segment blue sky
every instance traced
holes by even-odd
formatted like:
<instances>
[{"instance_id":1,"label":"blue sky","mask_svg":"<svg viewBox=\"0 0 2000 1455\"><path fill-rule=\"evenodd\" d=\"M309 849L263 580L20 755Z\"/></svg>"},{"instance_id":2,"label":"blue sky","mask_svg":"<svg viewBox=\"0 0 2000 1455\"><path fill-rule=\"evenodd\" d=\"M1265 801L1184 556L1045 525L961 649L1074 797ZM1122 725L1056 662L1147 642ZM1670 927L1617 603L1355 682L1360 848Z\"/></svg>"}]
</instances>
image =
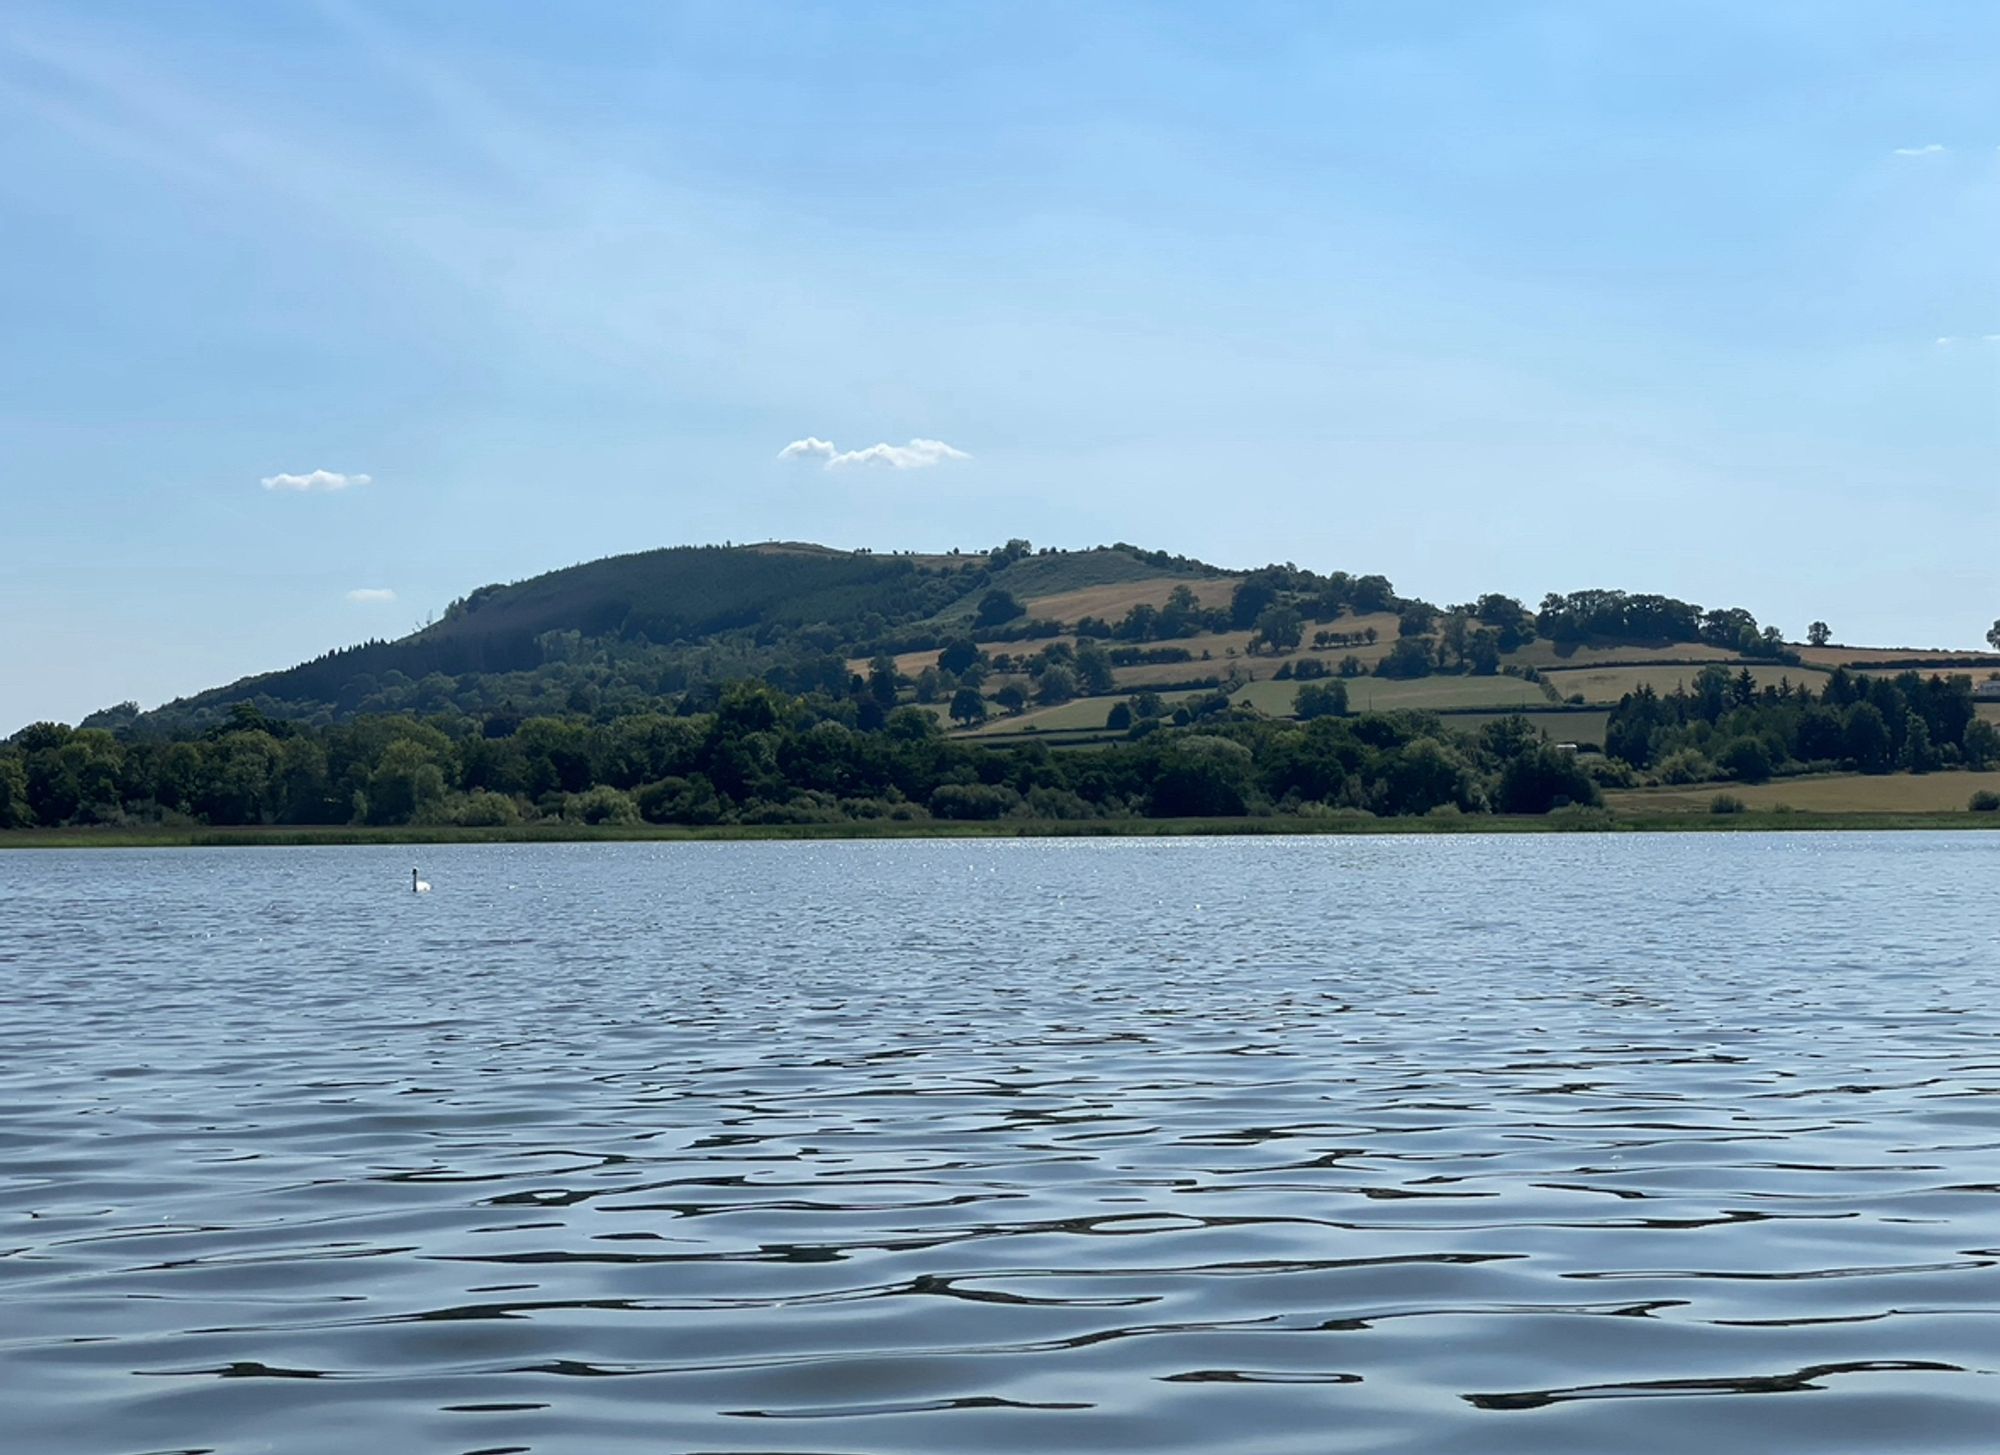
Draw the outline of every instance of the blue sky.
<instances>
[{"instance_id":1,"label":"blue sky","mask_svg":"<svg viewBox=\"0 0 2000 1455\"><path fill-rule=\"evenodd\" d=\"M1795 634L1820 616L1848 641L1973 646L2000 610L2000 8L1971 5L672 5L15 3L0 31L0 730L133 698L147 704L415 624L473 586L654 544L780 536L883 548L1133 540L1224 562L1374 571L1436 601L1615 585L1744 606Z\"/></svg>"}]
</instances>

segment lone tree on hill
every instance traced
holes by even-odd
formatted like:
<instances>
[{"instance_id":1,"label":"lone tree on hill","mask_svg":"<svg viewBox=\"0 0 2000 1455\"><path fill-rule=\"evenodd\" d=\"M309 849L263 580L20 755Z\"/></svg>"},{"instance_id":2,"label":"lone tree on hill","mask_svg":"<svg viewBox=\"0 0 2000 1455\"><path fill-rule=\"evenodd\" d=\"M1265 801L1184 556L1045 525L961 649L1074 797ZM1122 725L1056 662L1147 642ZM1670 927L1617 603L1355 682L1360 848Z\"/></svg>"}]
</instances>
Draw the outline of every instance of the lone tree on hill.
<instances>
[{"instance_id":1,"label":"lone tree on hill","mask_svg":"<svg viewBox=\"0 0 2000 1455\"><path fill-rule=\"evenodd\" d=\"M1996 619L1986 635L1987 644L1996 650L2000 650L2000 619Z\"/></svg>"},{"instance_id":2,"label":"lone tree on hill","mask_svg":"<svg viewBox=\"0 0 2000 1455\"><path fill-rule=\"evenodd\" d=\"M1810 624L1807 633L1809 644L1815 647L1824 647L1829 643L1831 634L1830 628L1825 621L1815 621ZM2000 622L1996 622L1996 628L2000 628Z\"/></svg>"}]
</instances>

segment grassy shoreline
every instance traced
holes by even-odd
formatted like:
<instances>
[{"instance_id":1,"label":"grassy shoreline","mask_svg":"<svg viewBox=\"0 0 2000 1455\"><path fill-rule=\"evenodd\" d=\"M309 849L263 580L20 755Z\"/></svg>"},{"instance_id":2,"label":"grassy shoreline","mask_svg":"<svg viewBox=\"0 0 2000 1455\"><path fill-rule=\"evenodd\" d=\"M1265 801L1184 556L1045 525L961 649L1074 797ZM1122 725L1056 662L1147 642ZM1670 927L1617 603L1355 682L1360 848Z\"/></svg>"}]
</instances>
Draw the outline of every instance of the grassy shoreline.
<instances>
[{"instance_id":1,"label":"grassy shoreline","mask_svg":"<svg viewBox=\"0 0 2000 1455\"><path fill-rule=\"evenodd\" d=\"M1976 830L2000 828L2000 816L1963 812L1821 812L1756 810L1731 814L1646 812L1540 817L1489 815L1435 818L1329 818L1265 817L1192 819L1014 820L963 823L871 821L838 824L598 827L556 824L499 828L307 826L231 828L177 827L85 827L0 831L0 849L138 848L539 843L773 841L1324 835L1690 832L1783 832L1861 830Z\"/></svg>"}]
</instances>

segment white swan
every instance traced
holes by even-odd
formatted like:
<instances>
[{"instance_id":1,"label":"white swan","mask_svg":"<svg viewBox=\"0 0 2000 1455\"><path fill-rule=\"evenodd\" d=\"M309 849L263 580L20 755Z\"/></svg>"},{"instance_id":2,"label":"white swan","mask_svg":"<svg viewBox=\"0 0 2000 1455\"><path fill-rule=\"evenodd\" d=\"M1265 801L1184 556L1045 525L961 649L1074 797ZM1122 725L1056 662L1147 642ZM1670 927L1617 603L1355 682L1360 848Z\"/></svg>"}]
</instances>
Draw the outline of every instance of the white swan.
<instances>
[{"instance_id":1,"label":"white swan","mask_svg":"<svg viewBox=\"0 0 2000 1455\"><path fill-rule=\"evenodd\" d=\"M430 883L421 879L418 874L418 870L413 867L412 872L412 891L419 894L431 892L432 887Z\"/></svg>"}]
</instances>

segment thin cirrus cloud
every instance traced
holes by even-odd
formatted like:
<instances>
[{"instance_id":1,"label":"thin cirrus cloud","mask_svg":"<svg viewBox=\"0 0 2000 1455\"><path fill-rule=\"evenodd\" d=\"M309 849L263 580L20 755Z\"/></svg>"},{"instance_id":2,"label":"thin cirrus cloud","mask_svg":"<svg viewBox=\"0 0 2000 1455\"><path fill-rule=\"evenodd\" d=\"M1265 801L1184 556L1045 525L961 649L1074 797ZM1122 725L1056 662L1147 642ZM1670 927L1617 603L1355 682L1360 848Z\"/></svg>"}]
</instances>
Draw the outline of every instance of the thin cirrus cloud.
<instances>
[{"instance_id":1,"label":"thin cirrus cloud","mask_svg":"<svg viewBox=\"0 0 2000 1455\"><path fill-rule=\"evenodd\" d=\"M346 600L351 603L366 605L390 603L396 601L396 592L389 588L357 588L346 592Z\"/></svg>"},{"instance_id":2,"label":"thin cirrus cloud","mask_svg":"<svg viewBox=\"0 0 2000 1455\"><path fill-rule=\"evenodd\" d=\"M1893 155L1900 157L1920 157L1940 155L1946 152L1947 148L1940 143L1929 143L1923 145L1907 147L1898 147L1893 150Z\"/></svg>"},{"instance_id":3,"label":"thin cirrus cloud","mask_svg":"<svg viewBox=\"0 0 2000 1455\"><path fill-rule=\"evenodd\" d=\"M780 451L777 458L785 461L819 459L828 470L875 466L900 470L929 468L949 462L969 460L971 455L940 440L915 438L906 445L893 445L883 442L859 450L839 451L832 442L811 436L791 442Z\"/></svg>"},{"instance_id":4,"label":"thin cirrus cloud","mask_svg":"<svg viewBox=\"0 0 2000 1455\"><path fill-rule=\"evenodd\" d=\"M1933 341L1938 348L1952 348L1961 345L1981 344L1986 345L2000 344L2000 333L1985 333L1987 334L1962 336L1951 335L1939 336Z\"/></svg>"},{"instance_id":5,"label":"thin cirrus cloud","mask_svg":"<svg viewBox=\"0 0 2000 1455\"><path fill-rule=\"evenodd\" d=\"M364 473L346 473L316 469L304 474L280 473L260 479L266 491L298 493L332 493L370 484L372 477Z\"/></svg>"}]
</instances>

